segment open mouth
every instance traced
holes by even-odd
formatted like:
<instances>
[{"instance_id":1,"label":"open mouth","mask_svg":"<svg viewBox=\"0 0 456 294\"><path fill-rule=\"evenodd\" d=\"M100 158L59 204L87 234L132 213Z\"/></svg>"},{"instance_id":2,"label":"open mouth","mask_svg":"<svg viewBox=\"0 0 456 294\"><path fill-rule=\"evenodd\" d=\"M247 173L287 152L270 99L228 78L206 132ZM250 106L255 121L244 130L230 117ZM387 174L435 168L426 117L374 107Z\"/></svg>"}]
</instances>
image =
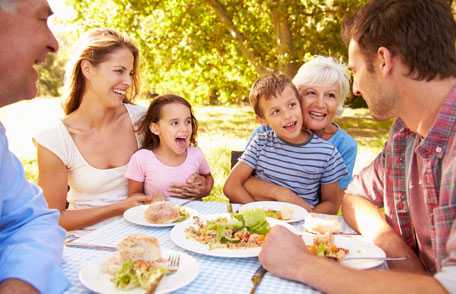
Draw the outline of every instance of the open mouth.
<instances>
[{"instance_id":1,"label":"open mouth","mask_svg":"<svg viewBox=\"0 0 456 294\"><path fill-rule=\"evenodd\" d=\"M327 116L327 114L319 112L311 111L308 112L308 113L311 118L317 120L322 120L326 118Z\"/></svg>"},{"instance_id":2,"label":"open mouth","mask_svg":"<svg viewBox=\"0 0 456 294\"><path fill-rule=\"evenodd\" d=\"M178 137L174 140L176 141L176 145L180 148L187 148L188 144L187 143L187 137Z\"/></svg>"},{"instance_id":3,"label":"open mouth","mask_svg":"<svg viewBox=\"0 0 456 294\"><path fill-rule=\"evenodd\" d=\"M125 90L114 89L113 92L118 96L122 98L125 98L126 92Z\"/></svg>"},{"instance_id":4,"label":"open mouth","mask_svg":"<svg viewBox=\"0 0 456 294\"><path fill-rule=\"evenodd\" d=\"M283 128L288 131L293 131L295 130L297 125L297 121L292 121L294 122L290 122L284 125Z\"/></svg>"}]
</instances>

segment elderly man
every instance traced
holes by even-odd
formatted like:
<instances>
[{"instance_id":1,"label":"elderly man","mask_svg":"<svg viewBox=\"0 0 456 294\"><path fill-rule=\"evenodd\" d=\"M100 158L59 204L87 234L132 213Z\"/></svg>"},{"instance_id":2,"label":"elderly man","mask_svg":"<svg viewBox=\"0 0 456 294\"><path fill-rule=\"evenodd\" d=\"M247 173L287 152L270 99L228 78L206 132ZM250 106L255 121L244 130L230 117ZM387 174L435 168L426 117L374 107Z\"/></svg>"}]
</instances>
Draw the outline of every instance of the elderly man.
<instances>
[{"instance_id":1,"label":"elderly man","mask_svg":"<svg viewBox=\"0 0 456 294\"><path fill-rule=\"evenodd\" d=\"M407 261L389 262L390 271L358 271L346 268L336 263L309 254L301 239L283 228L274 228L268 236L259 258L265 268L277 275L302 282L328 293L340 292L355 293L433 293L456 292L456 53L455 49L456 25L447 0L370 0L356 15L345 22L344 35L349 45L349 65L354 75L353 92L364 97L373 116L378 119L396 118L388 140L382 153L356 177L347 190L342 204L344 218L349 224L384 250L388 256L408 256ZM378 210L381 205L386 209L384 217Z\"/></svg>"},{"instance_id":2,"label":"elderly man","mask_svg":"<svg viewBox=\"0 0 456 294\"><path fill-rule=\"evenodd\" d=\"M0 293L62 293L69 285L60 267L64 235L64 231L58 226L58 212L54 210L49 210L40 189L25 180L23 168L18 160L9 150L4 128L0 123ZM58 48L57 42L47 25L47 19L52 13L46 0L0 0L0 107L13 103L20 100L33 98L36 94L37 73L33 67L43 61L49 52L55 52Z\"/></svg>"}]
</instances>

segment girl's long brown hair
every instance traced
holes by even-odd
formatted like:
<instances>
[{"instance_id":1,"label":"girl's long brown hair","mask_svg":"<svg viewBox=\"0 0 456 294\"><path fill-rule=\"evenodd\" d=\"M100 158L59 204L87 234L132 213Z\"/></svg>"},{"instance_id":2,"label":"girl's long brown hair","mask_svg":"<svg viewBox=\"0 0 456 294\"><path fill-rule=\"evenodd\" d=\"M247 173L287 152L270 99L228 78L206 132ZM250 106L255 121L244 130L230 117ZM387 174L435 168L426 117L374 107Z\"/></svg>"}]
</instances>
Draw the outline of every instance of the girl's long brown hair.
<instances>
[{"instance_id":1,"label":"girl's long brown hair","mask_svg":"<svg viewBox=\"0 0 456 294\"><path fill-rule=\"evenodd\" d=\"M188 101L181 97L177 95L169 94L168 94L155 97L149 107L147 112L138 124L137 132L143 136L143 141L142 148L152 150L159 146L160 140L158 136L154 134L150 131L150 127L151 123L156 123L160 120L161 114L161 110L164 106L169 104L178 103L188 107L191 115L192 133L190 140L190 145L195 146L197 145L196 138L197 137L198 125L197 121L192 111L191 105Z\"/></svg>"}]
</instances>

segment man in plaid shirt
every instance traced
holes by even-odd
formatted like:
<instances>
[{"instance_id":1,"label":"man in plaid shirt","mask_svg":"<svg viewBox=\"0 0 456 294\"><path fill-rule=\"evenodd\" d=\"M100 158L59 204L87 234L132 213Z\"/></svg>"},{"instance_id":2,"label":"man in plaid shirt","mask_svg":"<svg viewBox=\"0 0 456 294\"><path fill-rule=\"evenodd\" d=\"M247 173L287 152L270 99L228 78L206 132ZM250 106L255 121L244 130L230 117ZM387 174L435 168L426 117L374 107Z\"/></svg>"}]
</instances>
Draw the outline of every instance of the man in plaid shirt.
<instances>
[{"instance_id":1,"label":"man in plaid shirt","mask_svg":"<svg viewBox=\"0 0 456 294\"><path fill-rule=\"evenodd\" d=\"M350 225L385 251L388 256L408 256L407 260L388 263L390 271L355 271L310 255L300 239L283 228L274 228L268 236L260 255L260 260L267 269L280 276L300 281L326 292L385 292L416 292L435 293L456 292L456 53L455 49L456 25L447 0L372 0L344 23L344 36L349 44L349 67L354 75L353 88L354 95L363 95L373 116L379 120L396 118L385 147L381 154L355 178L347 190L342 205L344 218ZM379 212L378 207L384 207L384 212Z\"/></svg>"}]
</instances>

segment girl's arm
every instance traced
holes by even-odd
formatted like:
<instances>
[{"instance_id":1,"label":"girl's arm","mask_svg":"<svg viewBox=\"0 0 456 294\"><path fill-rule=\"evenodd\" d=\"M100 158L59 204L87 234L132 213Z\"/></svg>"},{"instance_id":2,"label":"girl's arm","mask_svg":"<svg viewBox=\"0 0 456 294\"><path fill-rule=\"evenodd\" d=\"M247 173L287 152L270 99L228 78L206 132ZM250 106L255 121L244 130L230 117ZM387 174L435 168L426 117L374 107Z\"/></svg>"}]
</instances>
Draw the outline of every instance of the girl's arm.
<instances>
[{"instance_id":1,"label":"girl's arm","mask_svg":"<svg viewBox=\"0 0 456 294\"><path fill-rule=\"evenodd\" d=\"M247 203L255 201L255 200L250 194L244 187L245 181L252 175L253 169L242 161L239 161L233 168L226 181L224 185L223 190L224 194L233 202L238 203Z\"/></svg>"},{"instance_id":2,"label":"girl's arm","mask_svg":"<svg viewBox=\"0 0 456 294\"><path fill-rule=\"evenodd\" d=\"M321 184L321 202L313 208L313 212L317 213L328 214L337 214L342 201L343 192L339 186L338 181L333 183L325 184Z\"/></svg>"},{"instance_id":3,"label":"girl's arm","mask_svg":"<svg viewBox=\"0 0 456 294\"><path fill-rule=\"evenodd\" d=\"M136 195L145 195L144 190L144 182L139 182L134 180L128 179L128 197L130 197Z\"/></svg>"},{"instance_id":4,"label":"girl's arm","mask_svg":"<svg viewBox=\"0 0 456 294\"><path fill-rule=\"evenodd\" d=\"M57 209L61 212L59 221L61 226L68 230L80 229L97 223L114 216L122 214L126 209L148 201L149 197L143 196L138 196L130 197L117 203L100 207L94 208L67 210L66 205L68 186L68 173L67 169L61 160L54 153L37 143L37 154L39 174L38 183L42 188L49 207Z\"/></svg>"},{"instance_id":5,"label":"girl's arm","mask_svg":"<svg viewBox=\"0 0 456 294\"><path fill-rule=\"evenodd\" d=\"M313 207L306 202L305 200L289 189L257 178L251 175L244 183L244 187L253 198L258 201L261 200L273 200L287 202L295 204L300 206L304 208L309 211L313 211Z\"/></svg>"}]
</instances>

